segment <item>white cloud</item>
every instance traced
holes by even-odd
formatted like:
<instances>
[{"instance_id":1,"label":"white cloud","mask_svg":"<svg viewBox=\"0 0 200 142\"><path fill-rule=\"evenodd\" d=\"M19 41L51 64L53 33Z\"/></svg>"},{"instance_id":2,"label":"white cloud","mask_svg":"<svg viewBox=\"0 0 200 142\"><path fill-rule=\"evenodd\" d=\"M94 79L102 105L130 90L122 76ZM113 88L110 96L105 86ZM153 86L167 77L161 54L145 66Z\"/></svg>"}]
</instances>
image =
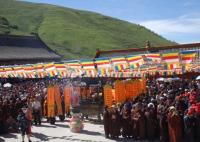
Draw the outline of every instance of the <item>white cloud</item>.
<instances>
[{"instance_id":1,"label":"white cloud","mask_svg":"<svg viewBox=\"0 0 200 142\"><path fill-rule=\"evenodd\" d=\"M195 34L200 33L200 14L195 14L191 15L185 15L172 19L165 19L157 20L143 21L138 23L160 34L176 34L180 33L187 34L185 33L191 34Z\"/></svg>"},{"instance_id":2,"label":"white cloud","mask_svg":"<svg viewBox=\"0 0 200 142\"><path fill-rule=\"evenodd\" d=\"M185 1L187 2L183 3L184 8L185 7L189 7L194 5L194 3L189 1Z\"/></svg>"}]
</instances>

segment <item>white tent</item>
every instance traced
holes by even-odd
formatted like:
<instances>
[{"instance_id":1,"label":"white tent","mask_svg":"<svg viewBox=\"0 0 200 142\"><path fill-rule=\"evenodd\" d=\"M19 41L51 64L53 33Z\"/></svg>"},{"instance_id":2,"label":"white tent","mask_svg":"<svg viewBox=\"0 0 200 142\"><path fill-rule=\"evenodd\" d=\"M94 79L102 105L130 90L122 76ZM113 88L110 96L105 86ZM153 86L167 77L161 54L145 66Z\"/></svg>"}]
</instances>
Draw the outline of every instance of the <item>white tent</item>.
<instances>
[{"instance_id":1,"label":"white tent","mask_svg":"<svg viewBox=\"0 0 200 142\"><path fill-rule=\"evenodd\" d=\"M9 88L13 85L9 83L5 83L3 86L3 87L8 88Z\"/></svg>"}]
</instances>

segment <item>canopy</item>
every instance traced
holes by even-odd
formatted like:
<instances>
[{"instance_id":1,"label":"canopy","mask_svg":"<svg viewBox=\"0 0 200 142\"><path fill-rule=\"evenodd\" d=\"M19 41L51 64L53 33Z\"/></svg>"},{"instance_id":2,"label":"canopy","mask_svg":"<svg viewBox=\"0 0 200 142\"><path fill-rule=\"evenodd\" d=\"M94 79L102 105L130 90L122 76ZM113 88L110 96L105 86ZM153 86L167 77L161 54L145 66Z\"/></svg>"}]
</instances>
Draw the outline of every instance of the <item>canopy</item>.
<instances>
[{"instance_id":1,"label":"canopy","mask_svg":"<svg viewBox=\"0 0 200 142\"><path fill-rule=\"evenodd\" d=\"M176 81L181 79L178 77L172 78L173 81Z\"/></svg>"},{"instance_id":2,"label":"canopy","mask_svg":"<svg viewBox=\"0 0 200 142\"><path fill-rule=\"evenodd\" d=\"M3 87L8 88L9 88L13 85L9 83L5 83L3 86Z\"/></svg>"},{"instance_id":3,"label":"canopy","mask_svg":"<svg viewBox=\"0 0 200 142\"><path fill-rule=\"evenodd\" d=\"M161 77L159 78L155 79L158 81L166 81L166 78Z\"/></svg>"},{"instance_id":4,"label":"canopy","mask_svg":"<svg viewBox=\"0 0 200 142\"><path fill-rule=\"evenodd\" d=\"M200 74L196 79L196 80L200 80Z\"/></svg>"},{"instance_id":5,"label":"canopy","mask_svg":"<svg viewBox=\"0 0 200 142\"><path fill-rule=\"evenodd\" d=\"M162 81L166 82L177 81L181 79L179 77L171 78L165 78L161 77L156 79L158 81Z\"/></svg>"}]
</instances>

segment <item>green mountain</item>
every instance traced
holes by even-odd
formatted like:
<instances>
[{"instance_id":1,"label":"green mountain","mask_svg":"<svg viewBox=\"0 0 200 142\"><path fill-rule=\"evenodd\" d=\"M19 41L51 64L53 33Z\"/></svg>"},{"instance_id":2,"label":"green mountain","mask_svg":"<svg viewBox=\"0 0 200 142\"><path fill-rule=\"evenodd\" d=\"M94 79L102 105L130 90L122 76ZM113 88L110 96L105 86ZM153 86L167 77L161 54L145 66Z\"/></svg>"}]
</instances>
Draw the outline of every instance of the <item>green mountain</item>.
<instances>
[{"instance_id":1,"label":"green mountain","mask_svg":"<svg viewBox=\"0 0 200 142\"><path fill-rule=\"evenodd\" d=\"M71 59L90 58L95 56L96 49L104 50L117 49L122 49L138 47L144 47L145 41L149 40L153 46L165 45L176 44L172 42L167 40L142 26L117 19L106 16L96 13L84 11L44 4L37 4L26 2L11 0L0 0L0 34L30 35L34 34L38 34L45 43L52 49L63 56L66 59Z\"/></svg>"}]
</instances>

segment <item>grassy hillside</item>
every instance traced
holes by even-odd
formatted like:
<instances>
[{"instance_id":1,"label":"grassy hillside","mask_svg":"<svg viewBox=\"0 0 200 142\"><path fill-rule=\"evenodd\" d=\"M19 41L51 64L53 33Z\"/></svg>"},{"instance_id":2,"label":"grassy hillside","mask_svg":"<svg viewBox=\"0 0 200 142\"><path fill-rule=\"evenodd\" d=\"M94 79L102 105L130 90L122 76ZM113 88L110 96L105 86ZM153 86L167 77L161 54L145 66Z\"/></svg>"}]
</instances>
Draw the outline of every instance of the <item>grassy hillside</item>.
<instances>
[{"instance_id":1,"label":"grassy hillside","mask_svg":"<svg viewBox=\"0 0 200 142\"><path fill-rule=\"evenodd\" d=\"M24 35L38 34L47 45L51 48L57 52L62 55L67 59L75 59L95 57L93 56L98 48L101 50L117 49L139 47L143 47L146 40L150 41L152 45L164 45L175 44L141 26L106 16L99 14L91 12L83 11L67 8L59 7L51 5L41 4L36 4L25 2L10 0L0 0L0 33Z\"/></svg>"}]
</instances>

